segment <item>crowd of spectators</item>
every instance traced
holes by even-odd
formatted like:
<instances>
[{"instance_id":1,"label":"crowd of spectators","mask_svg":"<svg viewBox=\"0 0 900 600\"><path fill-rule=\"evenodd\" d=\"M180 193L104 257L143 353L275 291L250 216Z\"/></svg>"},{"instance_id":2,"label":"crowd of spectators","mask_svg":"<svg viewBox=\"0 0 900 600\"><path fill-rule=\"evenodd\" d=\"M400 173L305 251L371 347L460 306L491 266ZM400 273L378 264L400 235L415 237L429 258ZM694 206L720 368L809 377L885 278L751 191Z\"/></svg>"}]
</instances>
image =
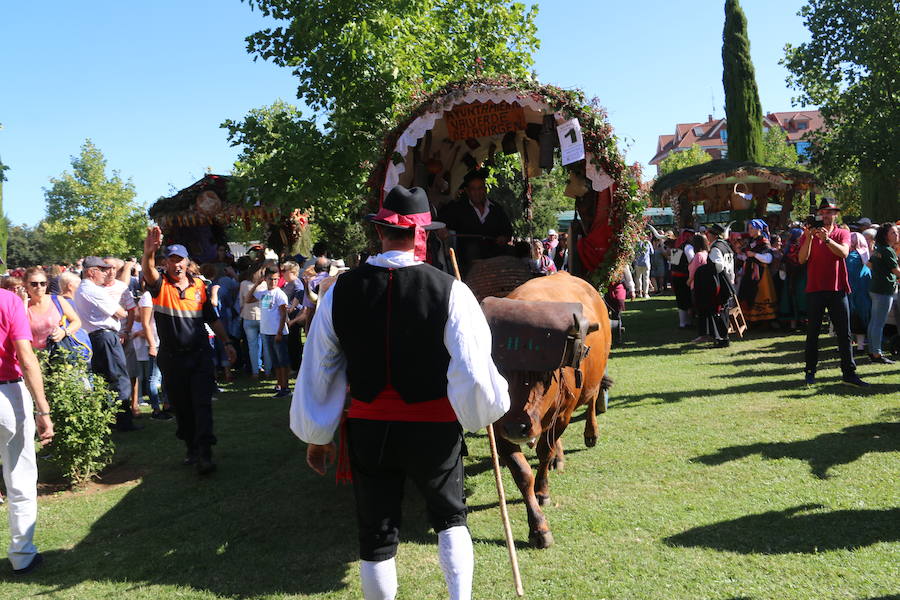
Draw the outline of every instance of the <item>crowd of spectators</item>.
<instances>
[{"instance_id":1,"label":"crowd of spectators","mask_svg":"<svg viewBox=\"0 0 900 600\"><path fill-rule=\"evenodd\" d=\"M738 305L749 327L807 331L807 373L815 373L817 338L825 312L829 315L829 331L837 337L844 356L842 367L846 379L854 373L851 342L874 363L892 364L889 354L898 352L896 337L889 348L885 348L885 329L893 309L895 327L900 320L897 289L898 224L892 223L874 224L865 217L851 223L838 223L839 208L828 199L820 205L817 215L802 223L793 223L786 229L773 232L762 218L748 221L745 232L733 232L719 225L681 230L676 238L675 232L652 230L638 245L632 267L638 284L635 297L667 293L671 287L677 299L680 328L698 327L700 333L694 342L712 341L721 346L727 341L727 319L713 325L712 318ZM725 281L712 279L713 287L703 284L704 264L714 262L718 273L726 272ZM644 292L646 265L650 267L648 292Z\"/></svg>"}]
</instances>

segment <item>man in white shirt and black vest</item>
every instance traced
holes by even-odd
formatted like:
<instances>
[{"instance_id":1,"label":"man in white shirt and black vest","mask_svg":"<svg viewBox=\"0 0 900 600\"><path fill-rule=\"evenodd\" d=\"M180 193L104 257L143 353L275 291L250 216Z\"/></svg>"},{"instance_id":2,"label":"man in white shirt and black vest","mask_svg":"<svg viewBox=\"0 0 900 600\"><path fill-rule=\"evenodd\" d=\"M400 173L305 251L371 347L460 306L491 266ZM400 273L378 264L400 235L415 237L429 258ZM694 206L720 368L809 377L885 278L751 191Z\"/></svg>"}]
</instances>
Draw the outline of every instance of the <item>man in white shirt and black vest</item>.
<instances>
[{"instance_id":1,"label":"man in white shirt and black vest","mask_svg":"<svg viewBox=\"0 0 900 600\"><path fill-rule=\"evenodd\" d=\"M367 218L376 226L383 250L358 268L343 274L321 297L310 329L291 407L290 429L307 444L307 463L321 475L336 453L332 440L344 411L346 391L349 384L350 400L345 429L357 509L363 595L366 600L394 599L398 586L394 559L399 539L402 497L406 478L413 481L424 497L430 521L438 536L439 558L451 599L470 599L474 564L473 548L466 521L462 457L465 452L462 430L476 431L500 418L509 408L507 385L491 360L491 334L477 300L465 285L422 261L422 248L416 245L431 222L428 199L423 189L397 186L386 196L381 211Z\"/></svg>"}]
</instances>

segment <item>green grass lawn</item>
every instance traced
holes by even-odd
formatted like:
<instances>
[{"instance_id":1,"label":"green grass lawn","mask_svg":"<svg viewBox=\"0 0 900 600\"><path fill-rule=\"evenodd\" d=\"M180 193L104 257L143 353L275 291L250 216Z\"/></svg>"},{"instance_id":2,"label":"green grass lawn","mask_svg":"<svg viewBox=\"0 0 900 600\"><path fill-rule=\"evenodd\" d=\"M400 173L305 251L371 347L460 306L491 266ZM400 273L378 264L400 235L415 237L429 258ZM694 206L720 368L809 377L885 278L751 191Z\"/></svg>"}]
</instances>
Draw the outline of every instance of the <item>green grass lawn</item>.
<instances>
[{"instance_id":1,"label":"green grass lawn","mask_svg":"<svg viewBox=\"0 0 900 600\"><path fill-rule=\"evenodd\" d=\"M700 349L687 343L696 333L677 331L673 300L668 298L631 302L626 317L627 343L614 349L610 372L616 381L597 447L586 449L582 441L583 416L578 415L564 439L567 450L566 472L551 475L551 505L545 509L557 544L544 551L528 549L524 508L507 473L505 480L527 598L555 599L900 599L900 368L860 362L860 374L874 385L864 393L840 385L836 351L824 336L819 386L802 386L802 337L778 332L758 332L724 350ZM174 422L147 421L145 431L117 436L118 453L101 486L41 496L36 541L48 560L28 579L14 580L4 564L0 572L0 598L296 598L359 599L352 489L316 476L304 466L304 446L287 430L288 399L271 399L270 392L238 385L221 394L215 406L219 471L203 481L179 464L184 452L174 437ZM468 436L467 485L476 558L475 599L514 598L484 434ZM409 493L399 557L400 599L446 598L436 554L436 541L414 492ZM8 544L6 526L0 526L0 549Z\"/></svg>"}]
</instances>

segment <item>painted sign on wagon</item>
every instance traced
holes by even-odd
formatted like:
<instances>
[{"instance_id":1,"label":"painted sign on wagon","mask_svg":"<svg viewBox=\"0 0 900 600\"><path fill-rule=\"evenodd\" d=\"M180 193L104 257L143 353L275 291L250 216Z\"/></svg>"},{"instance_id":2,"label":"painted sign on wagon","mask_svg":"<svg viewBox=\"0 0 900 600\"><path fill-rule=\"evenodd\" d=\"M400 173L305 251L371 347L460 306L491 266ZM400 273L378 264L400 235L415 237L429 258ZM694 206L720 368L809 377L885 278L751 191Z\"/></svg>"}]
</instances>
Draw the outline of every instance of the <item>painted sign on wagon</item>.
<instances>
[{"instance_id":1,"label":"painted sign on wagon","mask_svg":"<svg viewBox=\"0 0 900 600\"><path fill-rule=\"evenodd\" d=\"M477 102L466 104L458 105L445 114L449 139L458 140L491 136L524 129L526 125L523 107L505 102L496 103L488 102Z\"/></svg>"}]
</instances>

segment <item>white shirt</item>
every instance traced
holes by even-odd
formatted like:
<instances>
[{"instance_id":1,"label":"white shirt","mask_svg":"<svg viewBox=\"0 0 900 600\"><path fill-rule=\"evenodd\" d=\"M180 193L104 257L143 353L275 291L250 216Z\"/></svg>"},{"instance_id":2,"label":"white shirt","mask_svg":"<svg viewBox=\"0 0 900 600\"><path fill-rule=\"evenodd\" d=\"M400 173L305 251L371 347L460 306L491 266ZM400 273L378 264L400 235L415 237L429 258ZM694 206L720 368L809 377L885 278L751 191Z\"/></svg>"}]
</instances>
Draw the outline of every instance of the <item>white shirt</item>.
<instances>
[{"instance_id":1,"label":"white shirt","mask_svg":"<svg viewBox=\"0 0 900 600\"><path fill-rule=\"evenodd\" d=\"M149 345L147 340L142 336L136 335L143 331L143 326L140 319L140 314L134 320L132 328L132 335L137 361L145 361L149 360ZM138 308L153 308L151 292L144 292L137 303ZM160 341L157 332L155 324L155 319L151 315L150 322L151 330L150 332L154 340L155 347L159 348Z\"/></svg>"},{"instance_id":2,"label":"white shirt","mask_svg":"<svg viewBox=\"0 0 900 600\"><path fill-rule=\"evenodd\" d=\"M444 333L444 343L450 357L447 375L447 396L462 427L468 431L476 431L497 420L510 408L507 382L498 372L491 357L491 333L479 304L469 288L457 280L453 282L450 295L447 321ZM333 291L336 286L331 286L320 298L316 314L312 321L294 391L290 412L290 429L304 442L322 445L331 442L339 424L347 393L346 360L333 325L332 315ZM369 264L386 268L400 268L421 264L415 260L412 252L391 251L368 258Z\"/></svg>"},{"instance_id":3,"label":"white shirt","mask_svg":"<svg viewBox=\"0 0 900 600\"><path fill-rule=\"evenodd\" d=\"M82 327L89 333L101 329L106 329L118 332L121 326L119 319L114 316L120 308L119 298L110 293L110 289L96 284L89 279L83 279L75 293L73 303L82 323Z\"/></svg>"},{"instance_id":4,"label":"white shirt","mask_svg":"<svg viewBox=\"0 0 900 600\"><path fill-rule=\"evenodd\" d=\"M288 305L288 300L286 295L281 288L276 287L271 290L265 289L254 291L254 297L258 298L260 309L260 333L264 335L277 335L278 329L281 316L280 307ZM288 329L285 324L281 334L288 334Z\"/></svg>"},{"instance_id":5,"label":"white shirt","mask_svg":"<svg viewBox=\"0 0 900 600\"><path fill-rule=\"evenodd\" d=\"M469 204L483 225L490 211L491 203L487 198L484 203L484 210L482 213L470 200Z\"/></svg>"}]
</instances>

